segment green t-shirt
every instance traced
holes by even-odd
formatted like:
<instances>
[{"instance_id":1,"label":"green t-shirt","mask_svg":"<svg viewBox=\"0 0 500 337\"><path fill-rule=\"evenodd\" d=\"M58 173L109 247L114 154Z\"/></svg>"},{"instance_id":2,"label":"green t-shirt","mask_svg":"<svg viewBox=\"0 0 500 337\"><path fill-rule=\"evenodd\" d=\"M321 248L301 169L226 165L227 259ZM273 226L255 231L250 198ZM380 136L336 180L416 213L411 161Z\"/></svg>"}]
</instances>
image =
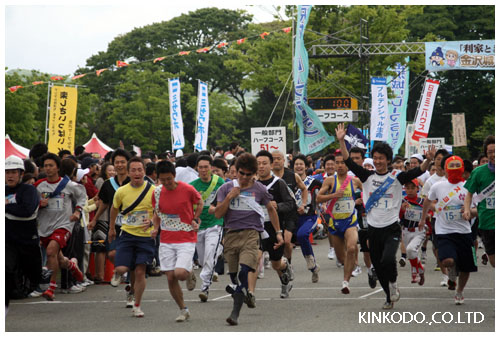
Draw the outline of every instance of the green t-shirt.
<instances>
[{"instance_id":1,"label":"green t-shirt","mask_svg":"<svg viewBox=\"0 0 500 337\"><path fill-rule=\"evenodd\" d=\"M464 186L470 193L480 193L495 180L495 175L489 169L487 164L480 166L473 170L470 177L466 182ZM494 192L491 196L482 200L478 205L479 229L488 230L495 230L495 196Z\"/></svg>"},{"instance_id":2,"label":"green t-shirt","mask_svg":"<svg viewBox=\"0 0 500 337\"><path fill-rule=\"evenodd\" d=\"M215 200L217 191L224 183L224 180L220 177L216 176L214 177L218 178L216 186L206 200L204 200L204 205L202 213L200 217L201 221L200 230L212 227L216 225L223 226L223 218L219 219L216 218L215 215L209 214L208 211L210 204ZM201 195L208 190L211 184L211 180L207 183L203 182L200 177L190 183Z\"/></svg>"}]
</instances>

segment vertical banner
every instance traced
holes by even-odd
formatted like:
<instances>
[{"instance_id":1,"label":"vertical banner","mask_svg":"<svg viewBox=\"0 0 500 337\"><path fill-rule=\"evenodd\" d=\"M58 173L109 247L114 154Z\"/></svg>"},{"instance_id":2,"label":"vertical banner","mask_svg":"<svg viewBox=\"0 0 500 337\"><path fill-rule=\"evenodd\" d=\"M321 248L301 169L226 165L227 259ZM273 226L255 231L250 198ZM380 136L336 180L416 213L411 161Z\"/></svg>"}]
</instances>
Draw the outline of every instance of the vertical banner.
<instances>
[{"instance_id":1,"label":"vertical banner","mask_svg":"<svg viewBox=\"0 0 500 337\"><path fill-rule=\"evenodd\" d=\"M294 75L295 97L294 101L296 116L296 122L299 128L299 144L301 153L306 155L320 151L334 141L334 137L329 135L325 130L317 115L307 103L307 83L309 70L308 55L304 45L304 32L312 6L298 6L297 31L295 45L294 68Z\"/></svg>"},{"instance_id":2,"label":"vertical banner","mask_svg":"<svg viewBox=\"0 0 500 337\"><path fill-rule=\"evenodd\" d=\"M132 150L138 154L136 155L140 157L142 154L141 148L135 145L132 145Z\"/></svg>"},{"instance_id":3,"label":"vertical banner","mask_svg":"<svg viewBox=\"0 0 500 337\"><path fill-rule=\"evenodd\" d=\"M77 88L73 87L54 86L51 88L50 103L49 128L48 151L56 154L62 150L70 150L73 154L75 143L75 130L76 122L77 100L78 96L77 92Z\"/></svg>"},{"instance_id":4,"label":"vertical banner","mask_svg":"<svg viewBox=\"0 0 500 337\"><path fill-rule=\"evenodd\" d=\"M458 146L467 146L466 129L465 114L463 113L455 113L457 114L452 114L452 121L453 139L454 141L453 146L457 147Z\"/></svg>"},{"instance_id":5,"label":"vertical banner","mask_svg":"<svg viewBox=\"0 0 500 337\"><path fill-rule=\"evenodd\" d=\"M371 111L370 138L371 141L387 141L389 136L389 124L388 113L387 90L386 78L382 77L371 77L371 84L372 100Z\"/></svg>"},{"instance_id":6,"label":"vertical banner","mask_svg":"<svg viewBox=\"0 0 500 337\"><path fill-rule=\"evenodd\" d=\"M434 72L448 70L495 70L495 40L472 40L470 41L453 41L425 42L425 48L426 70Z\"/></svg>"},{"instance_id":7,"label":"vertical banner","mask_svg":"<svg viewBox=\"0 0 500 337\"><path fill-rule=\"evenodd\" d=\"M207 144L209 124L209 112L208 89L207 84L199 80L198 83L198 93L197 114L197 118L195 140L194 149L198 151L202 151L207 149Z\"/></svg>"},{"instance_id":8,"label":"vertical banner","mask_svg":"<svg viewBox=\"0 0 500 337\"><path fill-rule=\"evenodd\" d=\"M409 57L405 59L406 65L397 64L394 71L400 74L395 78L388 77L388 81L394 98L388 101L389 133L388 143L392 149L395 156L398 152L405 139L407 109L407 105L409 93L409 82L410 70L408 65L409 61Z\"/></svg>"},{"instance_id":9,"label":"vertical banner","mask_svg":"<svg viewBox=\"0 0 500 337\"><path fill-rule=\"evenodd\" d=\"M418 142L420 138L427 138L432 116L434 104L440 82L437 80L427 79L425 83L424 90L421 97L417 111L415 122L415 130L412 136L412 139Z\"/></svg>"},{"instance_id":10,"label":"vertical banner","mask_svg":"<svg viewBox=\"0 0 500 337\"><path fill-rule=\"evenodd\" d=\"M178 78L173 79L169 79L169 92L170 114L171 128L172 146L172 150L183 149L185 144L184 142L183 127L180 102L180 82Z\"/></svg>"}]
</instances>

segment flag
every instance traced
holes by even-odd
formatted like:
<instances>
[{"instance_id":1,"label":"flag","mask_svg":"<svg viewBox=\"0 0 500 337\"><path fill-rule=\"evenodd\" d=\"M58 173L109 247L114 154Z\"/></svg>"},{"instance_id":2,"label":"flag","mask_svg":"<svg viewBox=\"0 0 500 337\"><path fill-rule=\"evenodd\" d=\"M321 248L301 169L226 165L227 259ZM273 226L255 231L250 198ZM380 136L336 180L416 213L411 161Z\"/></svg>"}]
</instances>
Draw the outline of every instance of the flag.
<instances>
[{"instance_id":1,"label":"flag","mask_svg":"<svg viewBox=\"0 0 500 337\"><path fill-rule=\"evenodd\" d=\"M106 71L107 70L109 69L107 68L102 68L104 69L100 69L96 71L97 76L100 76L102 72Z\"/></svg>"},{"instance_id":2,"label":"flag","mask_svg":"<svg viewBox=\"0 0 500 337\"><path fill-rule=\"evenodd\" d=\"M61 76L53 76L49 78L54 81L61 80L65 79Z\"/></svg>"},{"instance_id":3,"label":"flag","mask_svg":"<svg viewBox=\"0 0 500 337\"><path fill-rule=\"evenodd\" d=\"M139 156L139 158L142 154L141 148L135 145L133 145L132 148L132 150L136 152L137 156Z\"/></svg>"},{"instance_id":4,"label":"flag","mask_svg":"<svg viewBox=\"0 0 500 337\"><path fill-rule=\"evenodd\" d=\"M266 36L270 34L269 32L264 32L260 34L260 37L263 39L265 39L265 35Z\"/></svg>"},{"instance_id":5,"label":"flag","mask_svg":"<svg viewBox=\"0 0 500 337\"><path fill-rule=\"evenodd\" d=\"M87 75L85 74L82 74L74 76L71 78L73 80L81 78Z\"/></svg>"},{"instance_id":6,"label":"flag","mask_svg":"<svg viewBox=\"0 0 500 337\"><path fill-rule=\"evenodd\" d=\"M346 131L346 135L344 139L347 149L350 150L352 146L353 147L358 147L364 150L367 150L367 145L369 141L363 134L359 129L350 124L348 124Z\"/></svg>"},{"instance_id":7,"label":"flag","mask_svg":"<svg viewBox=\"0 0 500 337\"><path fill-rule=\"evenodd\" d=\"M415 119L415 130L412 136L413 140L417 141L421 138L427 138L430 126L434 105L437 94L440 82L441 81L437 80L427 79L421 97L419 105L417 109L417 115Z\"/></svg>"},{"instance_id":8,"label":"flag","mask_svg":"<svg viewBox=\"0 0 500 337\"><path fill-rule=\"evenodd\" d=\"M122 67L129 66L129 64L125 62L117 60L116 62L116 66L118 67Z\"/></svg>"},{"instance_id":9,"label":"flag","mask_svg":"<svg viewBox=\"0 0 500 337\"><path fill-rule=\"evenodd\" d=\"M36 81L31 83L36 86L37 85L43 84L45 82L43 81Z\"/></svg>"},{"instance_id":10,"label":"flag","mask_svg":"<svg viewBox=\"0 0 500 337\"><path fill-rule=\"evenodd\" d=\"M75 138L78 97L78 91L76 87L67 87L55 85L51 87L50 96L50 111L48 129L48 142L47 144L49 152L56 153L64 149L74 152Z\"/></svg>"},{"instance_id":11,"label":"flag","mask_svg":"<svg viewBox=\"0 0 500 337\"><path fill-rule=\"evenodd\" d=\"M371 141L382 141L387 142L389 135L388 106L387 86L386 77L372 77L371 80L372 106L371 105L370 138Z\"/></svg>"},{"instance_id":12,"label":"flag","mask_svg":"<svg viewBox=\"0 0 500 337\"><path fill-rule=\"evenodd\" d=\"M229 44L226 42L222 42L218 44L217 47L217 48L221 48L226 46Z\"/></svg>"},{"instance_id":13,"label":"flag","mask_svg":"<svg viewBox=\"0 0 500 337\"><path fill-rule=\"evenodd\" d=\"M207 143L209 127L209 106L208 91L208 87L206 83L198 80L198 101L197 108L196 131L195 138L194 149L198 151L207 150Z\"/></svg>"},{"instance_id":14,"label":"flag","mask_svg":"<svg viewBox=\"0 0 500 337\"><path fill-rule=\"evenodd\" d=\"M159 62L165 59L165 57L157 57L159 58L155 58L153 62L155 62L153 63Z\"/></svg>"},{"instance_id":15,"label":"flag","mask_svg":"<svg viewBox=\"0 0 500 337\"><path fill-rule=\"evenodd\" d=\"M23 86L17 85L15 86L13 86L8 89L13 93L19 89L24 87Z\"/></svg>"},{"instance_id":16,"label":"flag","mask_svg":"<svg viewBox=\"0 0 500 337\"><path fill-rule=\"evenodd\" d=\"M396 78L388 77L387 81L392 93L392 98L388 99L389 135L387 142L393 150L393 154L397 154L405 139L405 138L407 107L409 91L410 70L408 65L410 58L406 57L405 62L406 64L397 63L394 70L388 67L388 71L395 71L398 75Z\"/></svg>"},{"instance_id":17,"label":"flag","mask_svg":"<svg viewBox=\"0 0 500 337\"><path fill-rule=\"evenodd\" d=\"M246 38L242 38L242 39L237 40L237 44L241 44L245 42Z\"/></svg>"},{"instance_id":18,"label":"flag","mask_svg":"<svg viewBox=\"0 0 500 337\"><path fill-rule=\"evenodd\" d=\"M180 82L178 78L168 79L170 114L171 130L172 146L172 150L183 149L185 145L183 130L183 124L181 112L181 87Z\"/></svg>"},{"instance_id":19,"label":"flag","mask_svg":"<svg viewBox=\"0 0 500 337\"><path fill-rule=\"evenodd\" d=\"M199 53L208 52L210 49L210 47L203 47L205 48L201 48L195 51L197 51L197 53Z\"/></svg>"},{"instance_id":20,"label":"flag","mask_svg":"<svg viewBox=\"0 0 500 337\"><path fill-rule=\"evenodd\" d=\"M190 53L190 51L183 51L179 52L179 54L180 56L185 55L189 55Z\"/></svg>"},{"instance_id":21,"label":"flag","mask_svg":"<svg viewBox=\"0 0 500 337\"><path fill-rule=\"evenodd\" d=\"M283 28L282 31L286 33L289 33L291 31L291 27L285 27L287 28Z\"/></svg>"}]
</instances>

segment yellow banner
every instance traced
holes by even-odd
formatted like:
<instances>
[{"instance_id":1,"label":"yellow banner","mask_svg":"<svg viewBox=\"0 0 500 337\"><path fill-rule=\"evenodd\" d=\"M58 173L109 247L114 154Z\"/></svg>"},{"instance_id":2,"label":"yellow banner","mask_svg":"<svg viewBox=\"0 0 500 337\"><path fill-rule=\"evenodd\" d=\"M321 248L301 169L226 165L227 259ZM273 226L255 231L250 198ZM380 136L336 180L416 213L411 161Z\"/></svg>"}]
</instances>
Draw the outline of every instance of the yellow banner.
<instances>
[{"instance_id":1,"label":"yellow banner","mask_svg":"<svg viewBox=\"0 0 500 337\"><path fill-rule=\"evenodd\" d=\"M60 151L64 149L74 152L75 140L76 113L77 109L77 88L72 87L54 86L51 89L49 124L49 130L48 151L56 154Z\"/></svg>"}]
</instances>

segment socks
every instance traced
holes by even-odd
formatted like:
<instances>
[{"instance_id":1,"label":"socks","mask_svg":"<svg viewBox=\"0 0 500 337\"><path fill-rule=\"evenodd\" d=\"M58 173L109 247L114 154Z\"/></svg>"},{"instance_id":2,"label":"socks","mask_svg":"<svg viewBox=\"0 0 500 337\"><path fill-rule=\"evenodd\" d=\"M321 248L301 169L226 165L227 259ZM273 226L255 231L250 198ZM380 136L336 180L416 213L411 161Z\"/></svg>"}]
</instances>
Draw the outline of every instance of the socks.
<instances>
[{"instance_id":1,"label":"socks","mask_svg":"<svg viewBox=\"0 0 500 337\"><path fill-rule=\"evenodd\" d=\"M240 286L239 284L235 292L242 292L242 289L245 289L248 293L248 273L251 271L253 271L253 269L249 267L250 266L244 264L240 264L241 268L239 273L238 274L238 278L240 282Z\"/></svg>"},{"instance_id":2,"label":"socks","mask_svg":"<svg viewBox=\"0 0 500 337\"><path fill-rule=\"evenodd\" d=\"M418 258L414 258L409 260L412 267L412 272L414 268L415 270L415 272L422 273L424 273L424 269L419 259Z\"/></svg>"},{"instance_id":3,"label":"socks","mask_svg":"<svg viewBox=\"0 0 500 337\"><path fill-rule=\"evenodd\" d=\"M367 267L367 272L369 276L370 274L370 277L373 273L373 270L371 266L369 267Z\"/></svg>"},{"instance_id":4,"label":"socks","mask_svg":"<svg viewBox=\"0 0 500 337\"><path fill-rule=\"evenodd\" d=\"M56 282L51 281L49 285L49 289L53 291L54 292L57 286Z\"/></svg>"}]
</instances>

